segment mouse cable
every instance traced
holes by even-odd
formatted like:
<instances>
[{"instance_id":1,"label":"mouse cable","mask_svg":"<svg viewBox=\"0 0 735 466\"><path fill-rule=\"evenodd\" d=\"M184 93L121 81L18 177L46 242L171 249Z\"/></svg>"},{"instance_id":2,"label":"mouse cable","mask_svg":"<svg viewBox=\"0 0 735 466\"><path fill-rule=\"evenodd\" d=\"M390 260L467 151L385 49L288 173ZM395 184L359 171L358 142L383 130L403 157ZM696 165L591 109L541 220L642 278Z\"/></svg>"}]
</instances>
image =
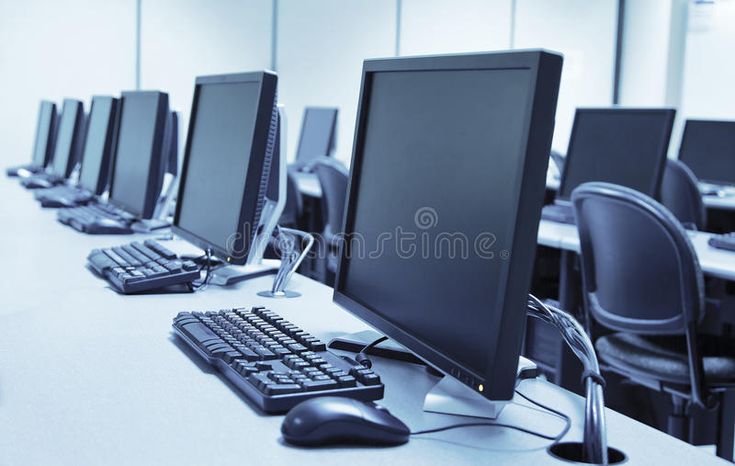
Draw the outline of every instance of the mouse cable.
<instances>
[{"instance_id":1,"label":"mouse cable","mask_svg":"<svg viewBox=\"0 0 735 466\"><path fill-rule=\"evenodd\" d=\"M205 255L201 256L205 259L205 266L201 266L199 270L201 274L202 269L205 269L205 275L204 279L199 281L199 283L193 283L193 287L194 291L203 291L208 286L211 276L211 266L212 252L210 248L205 249Z\"/></svg>"},{"instance_id":2,"label":"mouse cable","mask_svg":"<svg viewBox=\"0 0 735 466\"><path fill-rule=\"evenodd\" d=\"M379 344L389 339L387 336L382 336L364 346L357 354L354 359L360 364L369 369L372 368L372 362L367 355L368 351L372 349Z\"/></svg>"},{"instance_id":3,"label":"mouse cable","mask_svg":"<svg viewBox=\"0 0 735 466\"><path fill-rule=\"evenodd\" d=\"M552 436L521 427L516 425L492 422L475 422L461 423L435 428L411 432L411 435L417 435L435 433L459 428L472 427L483 427L481 426L507 428L548 440L552 440L551 446L556 444L568 433L571 428L571 418L566 414L532 399L517 390L516 391L517 394L529 402L557 416L565 421L565 426L559 434Z\"/></svg>"}]
</instances>

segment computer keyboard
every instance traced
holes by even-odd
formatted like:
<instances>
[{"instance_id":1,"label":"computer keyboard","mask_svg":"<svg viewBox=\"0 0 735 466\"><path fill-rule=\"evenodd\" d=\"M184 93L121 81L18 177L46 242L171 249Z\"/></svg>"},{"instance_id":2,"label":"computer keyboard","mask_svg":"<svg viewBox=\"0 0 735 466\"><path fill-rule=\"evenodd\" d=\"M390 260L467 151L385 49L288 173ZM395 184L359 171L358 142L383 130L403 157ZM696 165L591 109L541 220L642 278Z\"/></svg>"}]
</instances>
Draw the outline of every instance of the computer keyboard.
<instances>
[{"instance_id":1,"label":"computer keyboard","mask_svg":"<svg viewBox=\"0 0 735 466\"><path fill-rule=\"evenodd\" d=\"M91 234L129 234L133 232L131 225L137 219L133 215L107 204L90 204L90 205L64 209L60 210L57 215L58 220L62 223L70 226L79 231Z\"/></svg>"},{"instance_id":2,"label":"computer keyboard","mask_svg":"<svg viewBox=\"0 0 735 466\"><path fill-rule=\"evenodd\" d=\"M728 234L714 235L708 240L708 244L712 247L719 249L727 250L735 252L735 233L726 233Z\"/></svg>"},{"instance_id":3,"label":"computer keyboard","mask_svg":"<svg viewBox=\"0 0 735 466\"><path fill-rule=\"evenodd\" d=\"M130 294L159 289L178 285L191 286L194 281L200 278L200 267L190 260L182 260L174 253L155 241L147 240L142 243L137 242L110 248L92 250L87 258L90 267L109 282L115 289L125 294Z\"/></svg>"},{"instance_id":4,"label":"computer keyboard","mask_svg":"<svg viewBox=\"0 0 735 466\"><path fill-rule=\"evenodd\" d=\"M173 320L173 330L191 347L211 365L215 367L256 405L266 413L283 413L305 399L326 395L342 396L368 401L382 399L384 388L379 376L366 367L327 351L325 344L272 311L261 307L255 307L203 312L181 312Z\"/></svg>"},{"instance_id":5,"label":"computer keyboard","mask_svg":"<svg viewBox=\"0 0 735 466\"><path fill-rule=\"evenodd\" d=\"M571 205L552 204L542 207L541 219L568 224L576 224L575 214Z\"/></svg>"},{"instance_id":6,"label":"computer keyboard","mask_svg":"<svg viewBox=\"0 0 735 466\"><path fill-rule=\"evenodd\" d=\"M93 199L93 195L88 191L72 186L63 185L47 189L36 191L34 195L35 199L39 201L43 207L59 208L62 207L73 207L85 205Z\"/></svg>"}]
</instances>

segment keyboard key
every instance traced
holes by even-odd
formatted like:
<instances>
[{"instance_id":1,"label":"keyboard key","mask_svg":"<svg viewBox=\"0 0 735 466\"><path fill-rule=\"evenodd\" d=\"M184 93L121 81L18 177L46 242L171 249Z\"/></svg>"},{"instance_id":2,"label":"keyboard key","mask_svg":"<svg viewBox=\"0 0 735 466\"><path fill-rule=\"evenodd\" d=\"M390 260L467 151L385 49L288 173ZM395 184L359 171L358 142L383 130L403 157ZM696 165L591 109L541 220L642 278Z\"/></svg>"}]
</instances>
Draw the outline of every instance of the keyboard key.
<instances>
[{"instance_id":1,"label":"keyboard key","mask_svg":"<svg viewBox=\"0 0 735 466\"><path fill-rule=\"evenodd\" d=\"M264 387L263 391L266 395L270 396L287 394L292 393L296 393L302 391L302 386L294 383L290 384L284 384L268 385Z\"/></svg>"},{"instance_id":2,"label":"keyboard key","mask_svg":"<svg viewBox=\"0 0 735 466\"><path fill-rule=\"evenodd\" d=\"M338 383L331 379L327 380L318 380L320 381L306 380L300 384L308 391L326 390L338 388Z\"/></svg>"},{"instance_id":3,"label":"keyboard key","mask_svg":"<svg viewBox=\"0 0 735 466\"><path fill-rule=\"evenodd\" d=\"M146 246L160 255L169 260L174 259L178 256L177 255L159 243L153 240L149 240L144 241L145 246Z\"/></svg>"}]
</instances>

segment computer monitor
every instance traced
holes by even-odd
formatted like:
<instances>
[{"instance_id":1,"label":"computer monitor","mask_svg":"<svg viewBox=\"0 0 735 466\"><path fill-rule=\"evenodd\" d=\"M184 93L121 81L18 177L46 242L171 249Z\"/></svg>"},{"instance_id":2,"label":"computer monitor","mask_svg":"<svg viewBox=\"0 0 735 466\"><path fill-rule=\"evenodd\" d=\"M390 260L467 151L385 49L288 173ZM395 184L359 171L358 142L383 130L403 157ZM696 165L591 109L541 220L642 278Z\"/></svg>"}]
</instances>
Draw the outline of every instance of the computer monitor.
<instances>
[{"instance_id":1,"label":"computer monitor","mask_svg":"<svg viewBox=\"0 0 735 466\"><path fill-rule=\"evenodd\" d=\"M84 137L84 122L85 116L82 102L74 99L64 99L62 109L61 115L58 127L53 157L50 164L50 170L53 175L62 178L68 178L78 160L78 156Z\"/></svg>"},{"instance_id":2,"label":"computer monitor","mask_svg":"<svg viewBox=\"0 0 735 466\"><path fill-rule=\"evenodd\" d=\"M40 104L33 151L32 164L35 166L44 167L48 165L52 157L54 150L54 145L58 118L56 104L52 102L43 100Z\"/></svg>"},{"instance_id":3,"label":"computer monitor","mask_svg":"<svg viewBox=\"0 0 735 466\"><path fill-rule=\"evenodd\" d=\"M712 183L725 184L735 184L735 121L687 120L685 126L679 153L679 159L689 167L699 179Z\"/></svg>"},{"instance_id":4,"label":"computer monitor","mask_svg":"<svg viewBox=\"0 0 735 466\"><path fill-rule=\"evenodd\" d=\"M264 71L248 73L198 77L196 82L173 227L176 234L232 264L242 265L247 263L251 242L255 235L263 208L276 136L276 94L277 78L274 73Z\"/></svg>"},{"instance_id":5,"label":"computer monitor","mask_svg":"<svg viewBox=\"0 0 735 466\"><path fill-rule=\"evenodd\" d=\"M600 181L618 184L657 198L665 164L675 113L673 109L588 108L587 108L579 108L576 112L557 199L567 203L570 199L572 191L578 186L586 182Z\"/></svg>"},{"instance_id":6,"label":"computer monitor","mask_svg":"<svg viewBox=\"0 0 735 466\"><path fill-rule=\"evenodd\" d=\"M562 63L562 56L542 51L527 51L366 60L364 64L344 228L345 237L333 296L336 303L407 348L434 367L489 400L510 400L513 395L526 316L526 309L547 170Z\"/></svg>"},{"instance_id":7,"label":"computer monitor","mask_svg":"<svg viewBox=\"0 0 735 466\"><path fill-rule=\"evenodd\" d=\"M161 189L163 176L166 124L169 114L168 94L157 91L128 91L122 93L118 129L110 187L110 202L115 205L141 218L147 219L152 217Z\"/></svg>"},{"instance_id":8,"label":"computer monitor","mask_svg":"<svg viewBox=\"0 0 735 466\"><path fill-rule=\"evenodd\" d=\"M297 150L296 159L298 163L307 163L321 156L329 156L333 152L335 144L335 134L338 111L338 108L314 107L306 107L304 112L299 142Z\"/></svg>"},{"instance_id":9,"label":"computer monitor","mask_svg":"<svg viewBox=\"0 0 735 466\"><path fill-rule=\"evenodd\" d=\"M108 96L93 96L88 120L87 131L80 172L79 183L80 187L94 194L99 195L103 193L107 185L114 139L116 132L119 99Z\"/></svg>"}]
</instances>

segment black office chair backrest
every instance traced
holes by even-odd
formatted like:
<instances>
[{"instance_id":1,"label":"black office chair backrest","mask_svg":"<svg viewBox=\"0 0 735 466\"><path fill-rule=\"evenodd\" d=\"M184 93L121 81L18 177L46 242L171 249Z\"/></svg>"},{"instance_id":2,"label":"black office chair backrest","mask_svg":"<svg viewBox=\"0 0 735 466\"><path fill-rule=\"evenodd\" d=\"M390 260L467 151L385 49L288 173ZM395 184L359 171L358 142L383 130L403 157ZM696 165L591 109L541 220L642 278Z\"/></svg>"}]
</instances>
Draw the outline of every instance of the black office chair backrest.
<instances>
[{"instance_id":1,"label":"black office chair backrest","mask_svg":"<svg viewBox=\"0 0 735 466\"><path fill-rule=\"evenodd\" d=\"M294 175L290 172L287 173L287 194L286 201L279 223L284 226L296 228L300 227L299 222L301 218L303 210L303 201L301 193L298 188L297 182Z\"/></svg>"},{"instance_id":2,"label":"black office chair backrest","mask_svg":"<svg viewBox=\"0 0 735 466\"><path fill-rule=\"evenodd\" d=\"M703 278L696 255L684 229L668 210L650 197L631 189L608 183L595 182L583 184L573 191L572 196L580 239L584 297L588 312L601 324L615 330L646 334L684 334L693 329L700 320L704 310Z\"/></svg>"},{"instance_id":3,"label":"black office chair backrest","mask_svg":"<svg viewBox=\"0 0 735 466\"><path fill-rule=\"evenodd\" d=\"M679 221L687 228L703 230L706 224L706 211L698 185L698 180L691 170L681 161L669 159L666 165L661 187L660 198L663 205L670 210Z\"/></svg>"},{"instance_id":4,"label":"black office chair backrest","mask_svg":"<svg viewBox=\"0 0 735 466\"><path fill-rule=\"evenodd\" d=\"M320 182L322 193L322 204L323 216L325 223L324 235L326 240L331 243L335 240L335 235L341 233L347 192L348 178L348 171L342 164L333 159L324 157L315 163L314 168Z\"/></svg>"}]
</instances>

